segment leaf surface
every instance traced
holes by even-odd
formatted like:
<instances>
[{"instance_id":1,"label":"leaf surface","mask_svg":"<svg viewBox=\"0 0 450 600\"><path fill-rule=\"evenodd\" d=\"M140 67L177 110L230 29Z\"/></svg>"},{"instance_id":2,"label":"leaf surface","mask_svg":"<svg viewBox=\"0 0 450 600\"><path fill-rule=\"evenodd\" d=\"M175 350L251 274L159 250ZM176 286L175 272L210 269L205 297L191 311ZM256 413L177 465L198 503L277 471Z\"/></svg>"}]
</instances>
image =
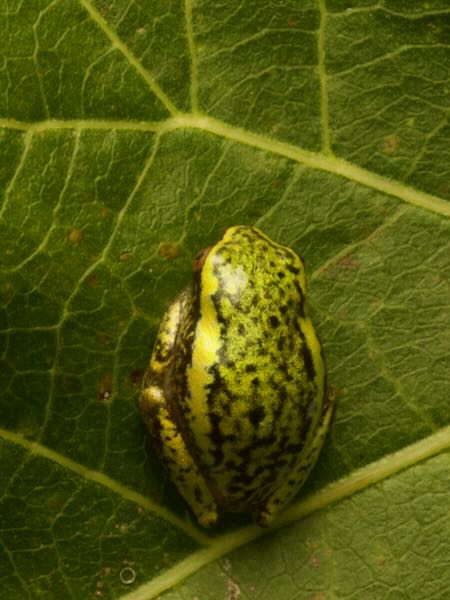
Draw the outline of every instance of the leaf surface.
<instances>
[{"instance_id":1,"label":"leaf surface","mask_svg":"<svg viewBox=\"0 0 450 600\"><path fill-rule=\"evenodd\" d=\"M157 597L177 598L447 598L450 593L448 496L450 429L448 403L450 384L450 190L449 117L450 12L447 2L343 0L209 2L53 0L4 0L0 5L0 455L0 596L6 598L95 598L141 600ZM164 308L190 279L192 261L199 250L215 242L228 225L253 224L306 258L312 314L324 346L330 383L339 403L334 425L311 479L271 531L259 530L244 516L224 516L215 531L200 531L147 445L137 409L139 387Z\"/></svg>"}]
</instances>

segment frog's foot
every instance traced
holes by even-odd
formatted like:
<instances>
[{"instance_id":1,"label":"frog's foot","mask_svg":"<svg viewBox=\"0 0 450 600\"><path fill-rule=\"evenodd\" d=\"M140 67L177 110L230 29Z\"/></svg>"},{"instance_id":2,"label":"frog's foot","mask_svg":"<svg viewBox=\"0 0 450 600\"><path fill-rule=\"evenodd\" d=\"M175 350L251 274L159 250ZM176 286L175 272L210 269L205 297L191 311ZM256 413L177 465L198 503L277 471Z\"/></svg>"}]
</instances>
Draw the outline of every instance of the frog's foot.
<instances>
[{"instance_id":1,"label":"frog's foot","mask_svg":"<svg viewBox=\"0 0 450 600\"><path fill-rule=\"evenodd\" d=\"M196 517L200 525L206 528L208 528L214 525L217 521L218 515L216 510L212 510L209 512L205 512L196 514Z\"/></svg>"},{"instance_id":2,"label":"frog's foot","mask_svg":"<svg viewBox=\"0 0 450 600\"><path fill-rule=\"evenodd\" d=\"M179 492L184 498L194 513L199 524L205 527L211 527L217 520L217 506L203 475L197 466L182 436L178 425L168 409L163 390L154 384L142 389L140 401L140 406L146 426L151 436L155 450L168 472L170 480L175 483Z\"/></svg>"},{"instance_id":3,"label":"frog's foot","mask_svg":"<svg viewBox=\"0 0 450 600\"><path fill-rule=\"evenodd\" d=\"M256 522L261 526L265 527L269 526L280 509L290 502L297 493L304 483L317 460L330 425L334 410L334 398L329 396L323 412L321 421L318 426L310 443L309 451L298 464L282 486L279 487L267 500L257 513Z\"/></svg>"}]
</instances>

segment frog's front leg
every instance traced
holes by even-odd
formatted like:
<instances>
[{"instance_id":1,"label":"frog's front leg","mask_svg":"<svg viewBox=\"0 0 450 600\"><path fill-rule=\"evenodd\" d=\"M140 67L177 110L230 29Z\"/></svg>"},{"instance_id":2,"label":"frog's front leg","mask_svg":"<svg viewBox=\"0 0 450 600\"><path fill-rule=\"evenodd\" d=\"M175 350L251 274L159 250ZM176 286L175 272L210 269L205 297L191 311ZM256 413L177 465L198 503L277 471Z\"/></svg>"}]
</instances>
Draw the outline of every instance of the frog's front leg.
<instances>
[{"instance_id":1,"label":"frog's front leg","mask_svg":"<svg viewBox=\"0 0 450 600\"><path fill-rule=\"evenodd\" d=\"M259 525L264 526L270 525L276 513L278 513L282 507L289 503L301 488L315 464L322 448L325 437L329 429L334 409L334 395L329 394L323 411L321 420L316 431L306 454L288 478L267 500L264 505L257 513L256 518Z\"/></svg>"},{"instance_id":2,"label":"frog's front leg","mask_svg":"<svg viewBox=\"0 0 450 600\"><path fill-rule=\"evenodd\" d=\"M217 507L214 499L184 440L181 429L175 417L172 413L165 389L164 381L173 361L173 353L177 330L184 303L186 299L186 293L182 293L166 312L159 330L157 340L148 370L145 376L140 398L140 409L147 429L151 436L154 448L167 470L170 478L176 485L179 491L191 508L200 524L205 527L213 525L217 519Z\"/></svg>"}]
</instances>

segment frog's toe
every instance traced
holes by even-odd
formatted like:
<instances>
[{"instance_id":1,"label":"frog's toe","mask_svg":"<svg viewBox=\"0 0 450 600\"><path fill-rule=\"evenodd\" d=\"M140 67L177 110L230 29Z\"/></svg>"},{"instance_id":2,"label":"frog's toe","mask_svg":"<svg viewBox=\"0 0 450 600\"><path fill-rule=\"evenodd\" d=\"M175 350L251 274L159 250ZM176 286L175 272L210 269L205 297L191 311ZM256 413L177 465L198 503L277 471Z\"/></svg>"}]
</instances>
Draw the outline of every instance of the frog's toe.
<instances>
[{"instance_id":1,"label":"frog's toe","mask_svg":"<svg viewBox=\"0 0 450 600\"><path fill-rule=\"evenodd\" d=\"M199 523L202 527L207 528L211 527L216 524L218 517L217 511L213 510L210 510L203 512L197 516L197 519Z\"/></svg>"}]
</instances>

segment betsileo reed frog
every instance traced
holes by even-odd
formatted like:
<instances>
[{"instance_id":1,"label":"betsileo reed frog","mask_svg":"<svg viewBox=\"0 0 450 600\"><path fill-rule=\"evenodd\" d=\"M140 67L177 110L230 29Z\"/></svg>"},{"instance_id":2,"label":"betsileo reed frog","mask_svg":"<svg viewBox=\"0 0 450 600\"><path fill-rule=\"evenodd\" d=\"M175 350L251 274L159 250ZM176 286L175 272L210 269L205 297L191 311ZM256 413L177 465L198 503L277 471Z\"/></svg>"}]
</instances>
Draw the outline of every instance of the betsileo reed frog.
<instances>
[{"instance_id":1,"label":"betsileo reed frog","mask_svg":"<svg viewBox=\"0 0 450 600\"><path fill-rule=\"evenodd\" d=\"M155 343L149 367L145 375L140 400L140 408L154 447L173 481L203 527L216 523L219 511L251 511L260 525L268 525L276 514L298 492L316 461L331 421L333 403L326 395L326 376L322 350L308 314L306 279L303 261L291 249L277 244L256 228L238 226L229 228L216 244L200 253L194 264L192 284L182 291L164 315Z\"/></svg>"}]
</instances>

